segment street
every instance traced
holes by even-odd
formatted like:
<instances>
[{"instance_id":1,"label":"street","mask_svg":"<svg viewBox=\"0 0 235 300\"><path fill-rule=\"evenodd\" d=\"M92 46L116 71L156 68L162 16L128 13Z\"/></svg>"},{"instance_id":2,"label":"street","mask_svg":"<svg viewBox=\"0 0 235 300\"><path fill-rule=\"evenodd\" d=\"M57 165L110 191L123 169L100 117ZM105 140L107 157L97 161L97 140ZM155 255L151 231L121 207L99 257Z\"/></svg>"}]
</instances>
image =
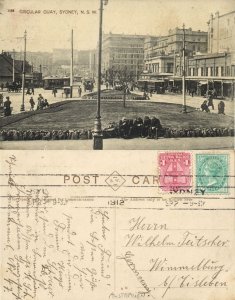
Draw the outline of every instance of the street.
<instances>
[{"instance_id":1,"label":"street","mask_svg":"<svg viewBox=\"0 0 235 300\"><path fill-rule=\"evenodd\" d=\"M52 95L52 90L45 90L42 88L35 88L35 90L34 95L25 95L25 111L29 111L30 109L30 105L29 100L31 96L33 97L35 104L35 108L36 110L38 94L43 94L41 95L45 98L43 99L47 99L49 104L55 103L60 101L67 100L63 94L63 90L59 88L55 98L53 94ZM8 96L10 97L11 105L13 109L12 113L15 114L20 113L20 109L22 102L22 93L8 92L4 90L3 93L4 97L4 101L5 101L5 97ZM78 93L77 86L76 88L75 86L73 91L75 97L78 97Z\"/></svg>"},{"instance_id":2,"label":"street","mask_svg":"<svg viewBox=\"0 0 235 300\"><path fill-rule=\"evenodd\" d=\"M55 103L61 101L68 100L68 98L66 99L62 89L58 89L56 97L54 97L51 90L45 90L42 88L35 88L35 92L33 97L35 104L36 109L38 94L42 94L43 98L48 100L49 104ZM147 102L163 102L177 104L182 104L182 94L169 94L153 94L150 100L143 100ZM9 96L12 103L11 105L13 109L12 113L15 114L20 113L20 108L22 101L22 94L13 92L9 93L5 91L3 91L4 97ZM186 105L199 109L202 103L206 99L200 96L196 96L192 97L186 94ZM225 104L225 114L229 116L234 116L234 102L230 100L224 100ZM218 113L218 104L222 99L213 99L215 110L210 109L211 113ZM28 111L30 110L30 105L29 103L30 95L25 95L25 110ZM79 99L78 96L78 91L77 87L74 87L73 92L74 97L71 99L75 100ZM141 96L144 93L137 91L133 91ZM101 89L105 89L105 86L102 86ZM86 94L83 91L82 95ZM94 90L96 92L96 86Z\"/></svg>"},{"instance_id":3,"label":"street","mask_svg":"<svg viewBox=\"0 0 235 300\"><path fill-rule=\"evenodd\" d=\"M201 150L212 149L222 150L233 149L233 145L234 137L208 137L204 138L172 138L168 139L164 138L156 140L138 138L126 140L127 139L107 139L103 140L104 150L173 150ZM0 149L7 150L9 149L14 150L92 150L93 144L93 140L69 140L47 141L42 140L38 141L8 141L0 142Z\"/></svg>"}]
</instances>

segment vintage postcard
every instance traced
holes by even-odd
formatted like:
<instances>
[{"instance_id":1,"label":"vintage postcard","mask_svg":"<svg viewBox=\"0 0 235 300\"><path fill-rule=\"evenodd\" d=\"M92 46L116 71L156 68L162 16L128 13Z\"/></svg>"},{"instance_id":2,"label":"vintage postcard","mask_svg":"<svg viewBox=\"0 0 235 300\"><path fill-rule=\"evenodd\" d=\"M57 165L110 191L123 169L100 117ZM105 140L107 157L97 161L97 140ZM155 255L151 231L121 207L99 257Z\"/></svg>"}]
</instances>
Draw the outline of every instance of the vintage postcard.
<instances>
[{"instance_id":1,"label":"vintage postcard","mask_svg":"<svg viewBox=\"0 0 235 300\"><path fill-rule=\"evenodd\" d=\"M193 300L235 300L234 263L234 228L234 151L167 152L147 151L109 151L103 152L69 151L1 151L1 205L0 209L1 225L1 300L41 299L72 300L140 299Z\"/></svg>"},{"instance_id":2,"label":"vintage postcard","mask_svg":"<svg viewBox=\"0 0 235 300\"><path fill-rule=\"evenodd\" d=\"M235 0L110 0L40 0L0 0L0 26L1 30L0 43L0 148L5 149L47 149L51 150L68 149L89 150L93 149L128 150L185 150L234 149L235 42Z\"/></svg>"},{"instance_id":3,"label":"vintage postcard","mask_svg":"<svg viewBox=\"0 0 235 300\"><path fill-rule=\"evenodd\" d=\"M112 299L235 300L234 177L235 17L235 0L66 0L0 0L0 184L1 188L0 229L0 300L107 300Z\"/></svg>"}]
</instances>

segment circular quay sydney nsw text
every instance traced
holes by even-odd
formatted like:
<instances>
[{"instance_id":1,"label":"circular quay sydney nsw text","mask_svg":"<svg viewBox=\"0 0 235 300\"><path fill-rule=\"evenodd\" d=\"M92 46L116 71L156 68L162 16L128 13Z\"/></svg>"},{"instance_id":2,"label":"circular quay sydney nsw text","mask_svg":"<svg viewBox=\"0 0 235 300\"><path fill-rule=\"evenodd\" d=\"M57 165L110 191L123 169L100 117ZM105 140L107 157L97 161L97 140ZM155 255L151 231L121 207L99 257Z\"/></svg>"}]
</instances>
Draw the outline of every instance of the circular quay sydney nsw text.
<instances>
[{"instance_id":1,"label":"circular quay sydney nsw text","mask_svg":"<svg viewBox=\"0 0 235 300\"><path fill-rule=\"evenodd\" d=\"M0 23L1 27L0 48L0 149L14 149L25 150L29 149L118 150L234 150L234 106L235 84L235 0L224 1L158 0L99 0L41 1L5 0L0 2Z\"/></svg>"}]
</instances>

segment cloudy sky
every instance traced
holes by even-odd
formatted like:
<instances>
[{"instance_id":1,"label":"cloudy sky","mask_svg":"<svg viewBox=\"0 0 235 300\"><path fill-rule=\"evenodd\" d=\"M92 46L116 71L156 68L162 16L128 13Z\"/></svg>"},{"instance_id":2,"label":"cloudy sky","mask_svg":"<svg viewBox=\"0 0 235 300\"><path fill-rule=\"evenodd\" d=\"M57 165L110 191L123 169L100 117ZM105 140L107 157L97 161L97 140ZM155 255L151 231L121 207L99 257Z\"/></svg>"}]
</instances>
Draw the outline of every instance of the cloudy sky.
<instances>
[{"instance_id":1,"label":"cloudy sky","mask_svg":"<svg viewBox=\"0 0 235 300\"><path fill-rule=\"evenodd\" d=\"M98 36L99 12L99 0L4 0L0 0L0 50L10 50L14 48L18 51L22 51L23 45L22 35L26 29L28 38L27 47L28 51L52 51L53 48L70 48L70 34L72 27L74 30L74 44L76 49L91 49L96 47ZM108 5L104 7L104 15L103 28L104 32L139 34L162 35L166 34L169 28L181 27L183 23L194 30L207 30L207 22L211 13L218 11L222 14L235 10L235 0L109 0ZM67 10L74 11L74 14L66 14Z\"/></svg>"}]
</instances>

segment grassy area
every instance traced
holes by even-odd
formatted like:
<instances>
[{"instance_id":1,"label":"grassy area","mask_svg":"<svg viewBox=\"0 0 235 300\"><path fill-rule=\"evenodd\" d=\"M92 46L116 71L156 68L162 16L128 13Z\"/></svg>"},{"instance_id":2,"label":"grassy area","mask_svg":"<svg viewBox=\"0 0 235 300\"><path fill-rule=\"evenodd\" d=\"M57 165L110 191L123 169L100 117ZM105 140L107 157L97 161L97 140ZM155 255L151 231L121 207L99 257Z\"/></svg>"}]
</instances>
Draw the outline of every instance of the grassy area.
<instances>
[{"instance_id":1,"label":"grassy area","mask_svg":"<svg viewBox=\"0 0 235 300\"><path fill-rule=\"evenodd\" d=\"M142 101L135 101L127 102L127 107L124 109L122 101L102 101L101 110L103 128L110 122L117 122L123 117L131 118L148 116L155 116L159 118L164 127L179 128L222 128L226 127L233 128L233 118L225 115L220 115L212 113L206 113L198 111L191 107L188 107L188 113L184 114L180 113L182 106L177 104ZM94 126L94 120L96 113L96 101L92 100L79 100L75 101L71 101L58 103L43 111L27 112L5 118L1 118L0 123L1 121L0 127L4 129L30 130L28 129L40 130L80 129L92 129Z\"/></svg>"}]
</instances>

